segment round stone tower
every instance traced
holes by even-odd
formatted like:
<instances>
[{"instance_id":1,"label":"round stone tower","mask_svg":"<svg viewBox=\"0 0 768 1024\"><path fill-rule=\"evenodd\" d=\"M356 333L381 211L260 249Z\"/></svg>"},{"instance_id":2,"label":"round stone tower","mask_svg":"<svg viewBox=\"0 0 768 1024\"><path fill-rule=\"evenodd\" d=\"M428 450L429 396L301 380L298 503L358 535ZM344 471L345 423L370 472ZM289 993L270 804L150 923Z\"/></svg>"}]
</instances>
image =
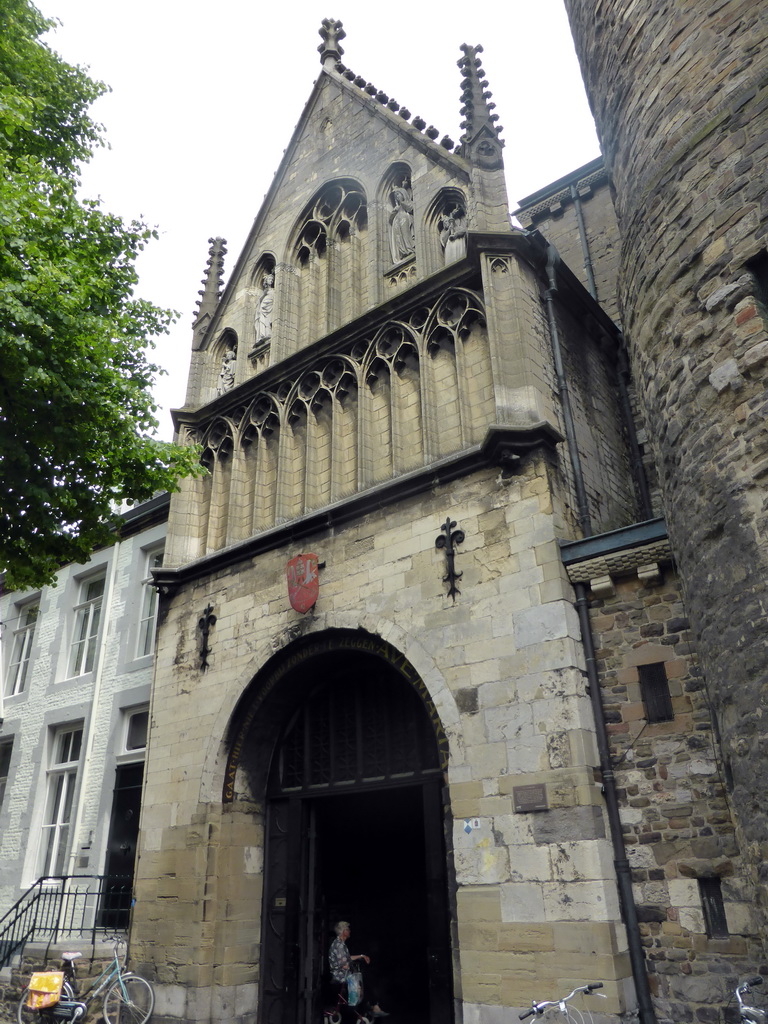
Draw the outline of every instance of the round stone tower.
<instances>
[{"instance_id":1,"label":"round stone tower","mask_svg":"<svg viewBox=\"0 0 768 1024\"><path fill-rule=\"evenodd\" d=\"M685 584L692 627L700 640L703 674L721 733L724 770L756 880L768 877L768 450L766 379L768 375L768 37L768 4L758 0L565 0L587 89L613 184L622 240L619 299L649 437L660 475L665 515ZM768 901L761 885L764 911Z\"/></svg>"}]
</instances>

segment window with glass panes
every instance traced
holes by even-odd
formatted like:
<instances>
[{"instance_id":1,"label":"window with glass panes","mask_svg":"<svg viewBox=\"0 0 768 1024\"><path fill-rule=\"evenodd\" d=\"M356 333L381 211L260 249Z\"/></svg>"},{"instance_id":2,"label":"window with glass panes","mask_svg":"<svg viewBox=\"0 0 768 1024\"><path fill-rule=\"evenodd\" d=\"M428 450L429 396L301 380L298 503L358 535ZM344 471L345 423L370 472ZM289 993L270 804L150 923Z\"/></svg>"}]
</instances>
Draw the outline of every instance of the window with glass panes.
<instances>
[{"instance_id":1,"label":"window with glass panes","mask_svg":"<svg viewBox=\"0 0 768 1024\"><path fill-rule=\"evenodd\" d=\"M158 601L157 591L152 584L151 570L162 566L164 553L162 548L147 553L146 573L142 583L144 589L142 603L142 611L139 626L139 632L137 656L141 657L153 653L154 646Z\"/></svg>"},{"instance_id":2,"label":"window with glass panes","mask_svg":"<svg viewBox=\"0 0 768 1024\"><path fill-rule=\"evenodd\" d=\"M24 691L30 662L30 657L39 610L39 602L30 602L17 607L18 614L17 625L13 633L13 640L6 692L6 696L13 696Z\"/></svg>"},{"instance_id":3,"label":"window with glass panes","mask_svg":"<svg viewBox=\"0 0 768 1024\"><path fill-rule=\"evenodd\" d=\"M51 763L48 772L46 812L42 832L40 873L44 876L60 875L65 873L77 776L82 744L82 726L66 726L56 731L53 738Z\"/></svg>"},{"instance_id":4,"label":"window with glass panes","mask_svg":"<svg viewBox=\"0 0 768 1024\"><path fill-rule=\"evenodd\" d=\"M10 768L10 764L13 742L12 740L0 741L0 811L2 809Z\"/></svg>"},{"instance_id":5,"label":"window with glass panes","mask_svg":"<svg viewBox=\"0 0 768 1024\"><path fill-rule=\"evenodd\" d=\"M85 581L81 585L80 602L75 609L75 623L70 660L70 676L76 676L92 671L95 660L105 582L105 577L102 576Z\"/></svg>"},{"instance_id":6,"label":"window with glass panes","mask_svg":"<svg viewBox=\"0 0 768 1024\"><path fill-rule=\"evenodd\" d=\"M145 749L147 744L148 728L148 708L142 708L133 710L127 713L127 720L125 750L131 753Z\"/></svg>"}]
</instances>

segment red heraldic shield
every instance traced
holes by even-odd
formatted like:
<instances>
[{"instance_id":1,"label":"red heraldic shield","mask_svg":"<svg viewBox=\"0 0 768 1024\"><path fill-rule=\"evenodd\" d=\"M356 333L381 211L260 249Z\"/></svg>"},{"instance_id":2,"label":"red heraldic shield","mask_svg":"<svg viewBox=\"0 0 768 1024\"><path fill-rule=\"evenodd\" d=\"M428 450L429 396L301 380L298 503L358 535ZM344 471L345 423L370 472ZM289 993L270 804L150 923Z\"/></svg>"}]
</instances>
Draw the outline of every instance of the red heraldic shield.
<instances>
[{"instance_id":1,"label":"red heraldic shield","mask_svg":"<svg viewBox=\"0 0 768 1024\"><path fill-rule=\"evenodd\" d=\"M290 603L292 608L301 613L305 613L313 607L317 600L319 591L318 564L317 554L312 553L305 553L296 556L286 564L286 573Z\"/></svg>"}]
</instances>

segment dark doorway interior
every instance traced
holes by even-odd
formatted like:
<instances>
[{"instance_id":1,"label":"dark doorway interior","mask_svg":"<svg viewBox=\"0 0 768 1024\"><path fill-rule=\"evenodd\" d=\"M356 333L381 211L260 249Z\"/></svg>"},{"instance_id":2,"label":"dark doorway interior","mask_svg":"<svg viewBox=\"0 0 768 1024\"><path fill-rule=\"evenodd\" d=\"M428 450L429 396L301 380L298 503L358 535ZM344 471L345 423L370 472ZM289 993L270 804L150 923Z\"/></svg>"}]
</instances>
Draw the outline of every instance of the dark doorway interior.
<instances>
[{"instance_id":1,"label":"dark doorway interior","mask_svg":"<svg viewBox=\"0 0 768 1024\"><path fill-rule=\"evenodd\" d=\"M318 893L324 912L323 956L333 938L333 927L337 920L348 920L353 927L349 945L351 953L365 953L371 956L370 975L381 1004L399 1024L426 1020L429 1001L428 961L428 893L425 860L423 787L405 787L319 799L315 802L318 843Z\"/></svg>"},{"instance_id":2,"label":"dark doorway interior","mask_svg":"<svg viewBox=\"0 0 768 1024\"><path fill-rule=\"evenodd\" d=\"M109 834L104 889L101 899L98 917L98 925L103 928L121 930L128 928L129 923L142 791L143 763L117 767Z\"/></svg>"},{"instance_id":3,"label":"dark doorway interior","mask_svg":"<svg viewBox=\"0 0 768 1024\"><path fill-rule=\"evenodd\" d=\"M411 668L408 680L397 667L404 659L384 644L378 657L380 642L365 635L346 632L325 637L323 651L281 675L242 746L252 757L251 791L257 792L267 764L256 755L270 752L267 791L260 1011L261 1024L313 1024L320 1022L329 948L338 919L352 923L351 953L368 953L372 957L370 984L396 1024L448 1024L454 1018L443 791L445 783L439 743L442 732L435 710Z\"/></svg>"}]
</instances>

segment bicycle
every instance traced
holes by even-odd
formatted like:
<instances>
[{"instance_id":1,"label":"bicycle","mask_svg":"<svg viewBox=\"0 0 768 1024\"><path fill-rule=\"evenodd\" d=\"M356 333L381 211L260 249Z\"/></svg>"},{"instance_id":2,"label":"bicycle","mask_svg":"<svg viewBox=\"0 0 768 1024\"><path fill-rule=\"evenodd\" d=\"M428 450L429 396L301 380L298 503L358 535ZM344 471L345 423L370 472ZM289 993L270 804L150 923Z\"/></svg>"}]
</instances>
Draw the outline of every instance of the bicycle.
<instances>
[{"instance_id":1,"label":"bicycle","mask_svg":"<svg viewBox=\"0 0 768 1024\"><path fill-rule=\"evenodd\" d=\"M765 1024L768 1020L768 1015L764 1009L745 1004L742 997L751 991L752 987L762 984L763 980L761 976L756 975L746 979L738 984L734 992L738 1005L741 1024Z\"/></svg>"},{"instance_id":2,"label":"bicycle","mask_svg":"<svg viewBox=\"0 0 768 1024\"><path fill-rule=\"evenodd\" d=\"M603 983L592 983L584 986L578 987L567 995L553 1001L532 1002L531 1008L520 1014L518 1019L523 1020L532 1015L540 1016L550 1009L557 1008L562 1015L564 1020L570 1024L584 1024L584 1013L567 1005L578 994L588 995L603 987ZM607 998L604 994L598 993L601 998ZM587 1012L591 1021L591 1011Z\"/></svg>"},{"instance_id":3,"label":"bicycle","mask_svg":"<svg viewBox=\"0 0 768 1024\"><path fill-rule=\"evenodd\" d=\"M120 942L115 939L113 960L95 980L83 996L79 995L79 988L73 962L82 955L81 951L62 953L62 969L64 976L60 1000L54 1005L40 1010L28 1007L30 986L25 989L17 1010L17 1024L61 1024L67 1020L74 1024L85 1016L92 1002L103 994L102 1009L105 1024L146 1024L153 1012L155 999L154 991L150 983L138 974L124 970L118 955Z\"/></svg>"}]
</instances>

